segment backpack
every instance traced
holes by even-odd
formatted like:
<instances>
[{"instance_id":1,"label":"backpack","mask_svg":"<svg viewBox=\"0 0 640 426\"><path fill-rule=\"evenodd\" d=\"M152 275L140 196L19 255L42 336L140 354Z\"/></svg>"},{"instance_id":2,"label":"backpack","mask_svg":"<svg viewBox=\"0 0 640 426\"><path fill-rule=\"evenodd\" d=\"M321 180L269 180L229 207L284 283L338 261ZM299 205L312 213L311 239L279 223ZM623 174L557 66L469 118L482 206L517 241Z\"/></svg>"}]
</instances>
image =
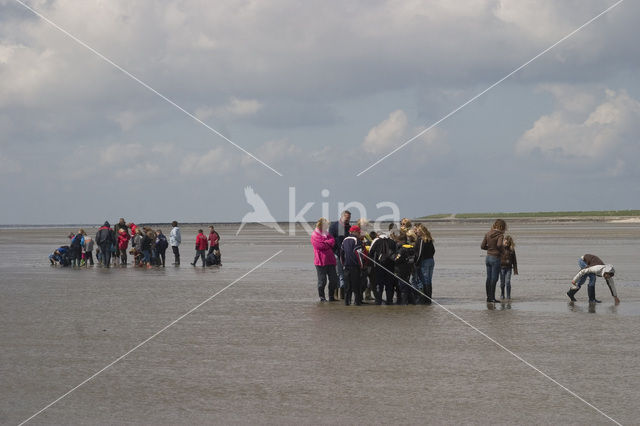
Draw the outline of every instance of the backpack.
<instances>
[{"instance_id":1,"label":"backpack","mask_svg":"<svg viewBox=\"0 0 640 426\"><path fill-rule=\"evenodd\" d=\"M70 247L72 250L74 249L78 250L81 246L81 238L82 238L81 234L76 234L78 235L74 236L72 240L71 239Z\"/></svg>"},{"instance_id":2,"label":"backpack","mask_svg":"<svg viewBox=\"0 0 640 426\"><path fill-rule=\"evenodd\" d=\"M393 251L391 247L392 241L390 238L380 238L378 244L381 244L381 248L378 254L376 261L377 262L383 265L387 265L391 264L394 260L394 255Z\"/></svg>"},{"instance_id":3,"label":"backpack","mask_svg":"<svg viewBox=\"0 0 640 426\"><path fill-rule=\"evenodd\" d=\"M394 255L394 261L395 265L412 265L415 261L415 250L413 245L407 244L402 244L398 249Z\"/></svg>"}]
</instances>

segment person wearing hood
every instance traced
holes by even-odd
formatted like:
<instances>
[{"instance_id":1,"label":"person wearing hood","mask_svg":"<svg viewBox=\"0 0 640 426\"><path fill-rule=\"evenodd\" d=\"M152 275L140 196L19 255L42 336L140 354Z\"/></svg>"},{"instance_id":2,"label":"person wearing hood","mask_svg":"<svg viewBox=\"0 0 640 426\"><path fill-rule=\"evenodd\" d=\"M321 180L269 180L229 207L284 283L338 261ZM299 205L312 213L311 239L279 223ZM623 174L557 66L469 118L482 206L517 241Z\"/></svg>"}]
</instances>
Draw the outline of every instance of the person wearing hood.
<instances>
[{"instance_id":1,"label":"person wearing hood","mask_svg":"<svg viewBox=\"0 0 640 426\"><path fill-rule=\"evenodd\" d=\"M494 303L498 302L495 298L495 292L501 268L501 254L503 247L504 232L507 228L506 222L501 219L497 219L494 223L490 231L486 233L481 245L481 249L487 251L485 262L487 274L486 283L485 283L487 302Z\"/></svg>"},{"instance_id":2,"label":"person wearing hood","mask_svg":"<svg viewBox=\"0 0 640 426\"><path fill-rule=\"evenodd\" d=\"M595 290L596 275L604 278L614 299L616 305L620 303L613 278L615 271L613 265L604 263L599 257L591 254L586 254L578 259L578 264L581 269L572 281L572 285L567 293L572 302L576 301L574 296L589 277L588 290L589 303L601 303L596 299Z\"/></svg>"},{"instance_id":3,"label":"person wearing hood","mask_svg":"<svg viewBox=\"0 0 640 426\"><path fill-rule=\"evenodd\" d=\"M108 267L110 266L111 252L111 248L117 243L115 235L108 221L105 221L102 227L100 227L96 235L95 240L96 244L100 247L100 249L102 256L102 262L103 266Z\"/></svg>"}]
</instances>

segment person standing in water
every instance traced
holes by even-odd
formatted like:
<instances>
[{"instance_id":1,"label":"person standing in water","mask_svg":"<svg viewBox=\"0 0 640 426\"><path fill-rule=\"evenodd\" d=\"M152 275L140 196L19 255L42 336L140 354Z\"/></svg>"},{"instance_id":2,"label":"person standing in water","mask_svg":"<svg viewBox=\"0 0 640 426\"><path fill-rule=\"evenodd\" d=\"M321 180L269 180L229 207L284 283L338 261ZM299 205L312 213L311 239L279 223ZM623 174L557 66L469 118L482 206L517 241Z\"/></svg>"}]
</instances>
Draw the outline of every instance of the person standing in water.
<instances>
[{"instance_id":1,"label":"person standing in water","mask_svg":"<svg viewBox=\"0 0 640 426\"><path fill-rule=\"evenodd\" d=\"M96 244L100 247L100 250L102 258L102 266L109 268L110 266L111 256L111 252L112 246L117 243L115 235L108 221L105 221L102 227L100 227L96 235L95 240Z\"/></svg>"},{"instance_id":2,"label":"person standing in water","mask_svg":"<svg viewBox=\"0 0 640 426\"><path fill-rule=\"evenodd\" d=\"M327 300L325 296L325 289L327 282L327 277L329 282L329 301L336 301L334 292L338 285L338 277L336 271L336 258L333 251L335 241L332 235L328 233L329 224L328 220L324 218L320 218L316 223L316 227L311 236L311 241L314 252L314 263L317 274L317 289L320 302L324 302Z\"/></svg>"},{"instance_id":3,"label":"person standing in water","mask_svg":"<svg viewBox=\"0 0 640 426\"><path fill-rule=\"evenodd\" d=\"M195 246L196 254L194 260L191 265L195 267L199 257L202 259L202 267L206 267L205 256L205 252L208 248L208 244L207 237L203 234L203 230L199 228L198 233L196 239Z\"/></svg>"},{"instance_id":4,"label":"person standing in water","mask_svg":"<svg viewBox=\"0 0 640 426\"><path fill-rule=\"evenodd\" d=\"M362 292L360 288L361 277L360 275L363 265L362 256L361 231L359 227L354 225L349 228L350 235L343 240L339 255L343 266L345 287L344 290L345 294L344 301L345 306L351 305L351 296L354 295L354 305L359 306L362 304Z\"/></svg>"},{"instance_id":5,"label":"person standing in water","mask_svg":"<svg viewBox=\"0 0 640 426\"><path fill-rule=\"evenodd\" d=\"M501 255L500 285L501 291L501 299L505 299L505 287L506 289L506 297L509 301L511 298L511 275L518 275L517 260L515 250L515 244L511 236L508 235L504 237L503 248Z\"/></svg>"},{"instance_id":6,"label":"person standing in water","mask_svg":"<svg viewBox=\"0 0 640 426\"><path fill-rule=\"evenodd\" d=\"M501 262L500 258L503 247L504 232L507 228L506 222L501 219L497 219L494 223L490 231L486 233L481 245L481 249L488 251L485 260L487 275L485 286L486 288L486 300L489 304L498 302L495 298L495 291L501 267Z\"/></svg>"},{"instance_id":7,"label":"person standing in water","mask_svg":"<svg viewBox=\"0 0 640 426\"><path fill-rule=\"evenodd\" d=\"M178 222L174 220L171 224L172 228L170 232L169 241L170 245L171 245L174 256L174 265L179 267L180 263L180 257L179 246L181 243L181 236L180 229L178 226Z\"/></svg>"},{"instance_id":8,"label":"person standing in water","mask_svg":"<svg viewBox=\"0 0 640 426\"><path fill-rule=\"evenodd\" d=\"M589 303L601 303L596 299L595 288L596 277L599 276L604 278L614 299L616 305L620 303L613 278L615 274L615 270L612 264L606 264L597 256L590 254L586 254L578 259L578 264L581 269L572 281L572 285L567 293L572 302L576 301L575 296L588 277L589 278L588 291Z\"/></svg>"}]
</instances>

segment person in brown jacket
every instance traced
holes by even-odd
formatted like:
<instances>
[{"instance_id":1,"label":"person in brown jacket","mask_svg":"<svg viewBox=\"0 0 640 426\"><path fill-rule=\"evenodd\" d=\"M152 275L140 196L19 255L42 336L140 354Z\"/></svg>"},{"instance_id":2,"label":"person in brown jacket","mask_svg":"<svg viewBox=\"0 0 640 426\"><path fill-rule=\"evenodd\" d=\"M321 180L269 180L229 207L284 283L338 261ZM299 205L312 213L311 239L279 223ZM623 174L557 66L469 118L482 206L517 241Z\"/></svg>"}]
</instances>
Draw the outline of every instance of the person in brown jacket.
<instances>
[{"instance_id":1,"label":"person in brown jacket","mask_svg":"<svg viewBox=\"0 0 640 426\"><path fill-rule=\"evenodd\" d=\"M511 298L511 275L518 275L518 269L515 248L515 244L511 235L504 236L503 245L503 249L501 255L500 285L501 291L501 299L505 299L505 286L506 288L506 297L509 301Z\"/></svg>"},{"instance_id":2,"label":"person in brown jacket","mask_svg":"<svg viewBox=\"0 0 640 426\"><path fill-rule=\"evenodd\" d=\"M485 260L487 275L485 286L486 290L487 302L492 303L498 302L495 298L495 291L501 267L501 260L500 258L503 247L503 243L504 233L507 228L506 222L501 219L497 219L494 223L490 231L486 233L481 245L481 249L487 251L487 255Z\"/></svg>"}]
</instances>

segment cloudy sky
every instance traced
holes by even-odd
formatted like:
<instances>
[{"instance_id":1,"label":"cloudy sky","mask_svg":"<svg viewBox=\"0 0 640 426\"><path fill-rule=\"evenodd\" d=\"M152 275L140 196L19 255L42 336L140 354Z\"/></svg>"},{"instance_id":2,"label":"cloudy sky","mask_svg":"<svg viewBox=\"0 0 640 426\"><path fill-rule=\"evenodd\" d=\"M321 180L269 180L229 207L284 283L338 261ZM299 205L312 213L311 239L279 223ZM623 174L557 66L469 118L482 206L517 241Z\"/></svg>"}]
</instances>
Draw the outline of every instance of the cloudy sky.
<instances>
[{"instance_id":1,"label":"cloudy sky","mask_svg":"<svg viewBox=\"0 0 640 426\"><path fill-rule=\"evenodd\" d=\"M33 223L94 223L123 216L136 221L239 221L250 209L243 191L249 185L262 197L277 220L288 219L290 187L296 187L295 211L313 201L306 218L314 221L321 213L321 203L328 203L332 220L339 202L361 201L371 219L390 212L375 205L386 200L397 204L403 217L454 212L614 209L638 208L640 167L640 45L637 41L640 3L627 0L362 175L355 175L615 3L611 0L320 1L90 0L24 0L27 4L91 48L86 48L14 0L0 0L0 224ZM201 123L98 56L98 52L197 118ZM280 176L201 124L211 127L279 172Z\"/></svg>"}]
</instances>

